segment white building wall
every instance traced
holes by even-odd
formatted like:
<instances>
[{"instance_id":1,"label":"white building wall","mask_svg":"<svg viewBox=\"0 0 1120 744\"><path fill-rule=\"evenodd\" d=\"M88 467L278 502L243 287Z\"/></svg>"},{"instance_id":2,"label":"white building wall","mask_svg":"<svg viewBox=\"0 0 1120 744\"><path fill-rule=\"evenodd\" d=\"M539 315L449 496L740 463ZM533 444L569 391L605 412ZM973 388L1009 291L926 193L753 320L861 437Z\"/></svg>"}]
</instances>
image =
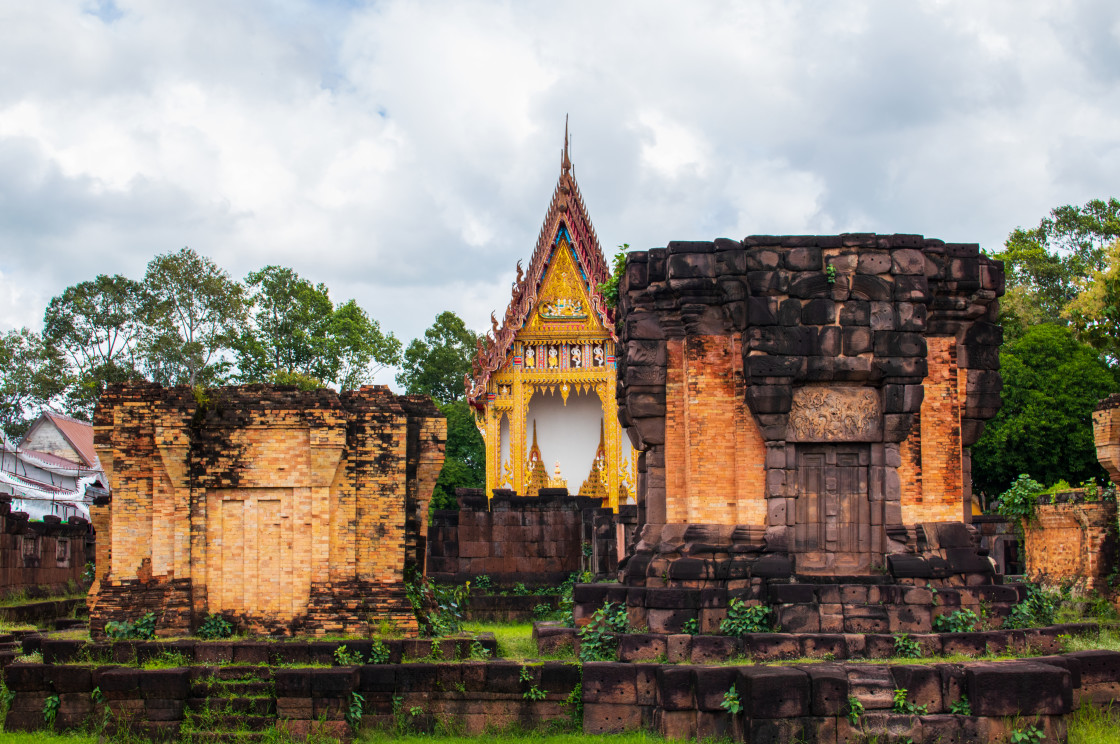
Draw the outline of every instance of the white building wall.
<instances>
[{"instance_id":1,"label":"white building wall","mask_svg":"<svg viewBox=\"0 0 1120 744\"><path fill-rule=\"evenodd\" d=\"M602 418L602 405L598 396L592 391L580 394L574 389L570 391L566 406L558 389L551 393L538 391L531 397L526 424L526 438L525 453L529 453L532 443L534 420L536 424L538 445L550 479L555 476L555 464L559 460L562 476L566 479L569 492L575 495L589 473L599 443Z\"/></svg>"}]
</instances>

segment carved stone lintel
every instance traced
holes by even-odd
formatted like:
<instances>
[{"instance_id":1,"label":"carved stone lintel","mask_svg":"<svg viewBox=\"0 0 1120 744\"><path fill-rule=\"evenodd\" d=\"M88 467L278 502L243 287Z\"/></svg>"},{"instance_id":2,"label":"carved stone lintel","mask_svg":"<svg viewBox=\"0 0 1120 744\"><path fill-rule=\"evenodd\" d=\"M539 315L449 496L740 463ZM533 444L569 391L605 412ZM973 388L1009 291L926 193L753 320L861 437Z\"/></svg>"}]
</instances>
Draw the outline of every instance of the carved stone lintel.
<instances>
[{"instance_id":1,"label":"carved stone lintel","mask_svg":"<svg viewBox=\"0 0 1120 744\"><path fill-rule=\"evenodd\" d=\"M882 440L882 415L878 391L874 388L837 386L804 386L795 391L789 416L788 440L798 442L870 442Z\"/></svg>"}]
</instances>

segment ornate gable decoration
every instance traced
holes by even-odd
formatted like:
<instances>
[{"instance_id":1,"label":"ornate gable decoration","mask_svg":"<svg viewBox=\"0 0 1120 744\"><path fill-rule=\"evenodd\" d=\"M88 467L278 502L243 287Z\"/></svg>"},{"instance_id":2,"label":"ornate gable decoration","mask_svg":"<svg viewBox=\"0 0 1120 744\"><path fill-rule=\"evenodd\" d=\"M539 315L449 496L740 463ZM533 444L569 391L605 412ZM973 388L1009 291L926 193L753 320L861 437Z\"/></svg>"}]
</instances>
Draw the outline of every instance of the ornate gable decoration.
<instances>
[{"instance_id":1,"label":"ornate gable decoration","mask_svg":"<svg viewBox=\"0 0 1120 744\"><path fill-rule=\"evenodd\" d=\"M500 327L495 314L491 316L492 328L479 343L471 375L464 379L468 401L478 409L484 405L491 374L508 365L512 357L515 337L547 337L559 331L565 335L573 331L607 333L612 341L616 340L613 313L604 303L597 286L609 277L606 262L571 169L566 132L561 173L527 270L523 271L520 260L510 302Z\"/></svg>"}]
</instances>

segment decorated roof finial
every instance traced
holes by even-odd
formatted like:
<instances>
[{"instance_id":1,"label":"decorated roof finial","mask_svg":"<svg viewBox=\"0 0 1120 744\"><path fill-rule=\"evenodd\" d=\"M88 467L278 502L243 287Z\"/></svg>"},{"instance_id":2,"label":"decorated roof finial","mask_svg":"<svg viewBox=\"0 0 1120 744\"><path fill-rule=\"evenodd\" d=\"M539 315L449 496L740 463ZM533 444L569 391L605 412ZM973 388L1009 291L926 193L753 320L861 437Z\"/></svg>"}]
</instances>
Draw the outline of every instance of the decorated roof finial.
<instances>
[{"instance_id":1,"label":"decorated roof finial","mask_svg":"<svg viewBox=\"0 0 1120 744\"><path fill-rule=\"evenodd\" d=\"M571 162L569 156L569 144L568 121L568 116L566 113L565 122L565 127L564 144L562 160L562 174L568 174L571 168Z\"/></svg>"}]
</instances>

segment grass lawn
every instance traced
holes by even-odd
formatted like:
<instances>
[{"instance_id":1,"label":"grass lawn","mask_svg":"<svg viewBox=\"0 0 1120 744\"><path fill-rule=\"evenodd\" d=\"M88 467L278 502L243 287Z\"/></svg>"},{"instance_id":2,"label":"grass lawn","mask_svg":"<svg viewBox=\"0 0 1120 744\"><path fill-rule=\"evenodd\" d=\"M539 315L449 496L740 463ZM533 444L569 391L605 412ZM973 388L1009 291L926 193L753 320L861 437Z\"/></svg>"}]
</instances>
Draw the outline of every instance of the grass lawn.
<instances>
[{"instance_id":1,"label":"grass lawn","mask_svg":"<svg viewBox=\"0 0 1120 744\"><path fill-rule=\"evenodd\" d=\"M476 633L483 632L493 632L498 645L498 658L518 661L530 658L538 658L536 645L532 638L532 622L505 623L477 622L472 622L463 623L463 630Z\"/></svg>"}]
</instances>

